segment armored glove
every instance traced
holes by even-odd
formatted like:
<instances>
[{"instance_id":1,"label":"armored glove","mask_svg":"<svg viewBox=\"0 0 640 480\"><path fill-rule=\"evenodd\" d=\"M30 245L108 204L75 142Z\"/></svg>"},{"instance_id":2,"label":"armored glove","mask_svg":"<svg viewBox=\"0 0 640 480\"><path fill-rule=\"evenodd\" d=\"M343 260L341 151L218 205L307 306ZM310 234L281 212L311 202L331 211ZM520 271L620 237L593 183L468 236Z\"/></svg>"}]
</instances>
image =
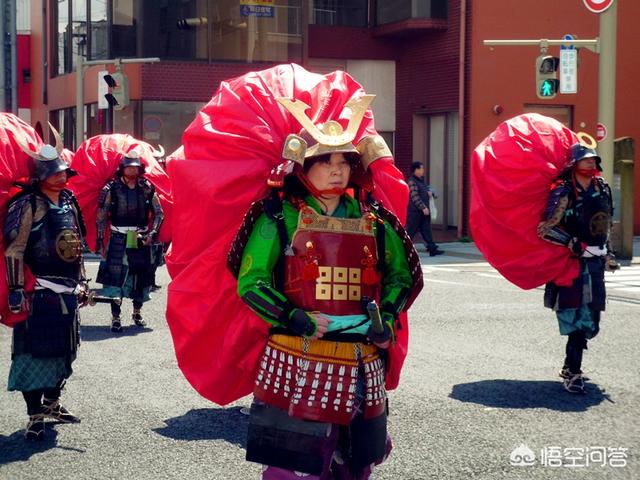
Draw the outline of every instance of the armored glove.
<instances>
[{"instance_id":1,"label":"armored glove","mask_svg":"<svg viewBox=\"0 0 640 480\"><path fill-rule=\"evenodd\" d=\"M606 255L605 260L605 266L604 264L605 271L611 272L616 271L620 269L620 265L617 261L615 255L612 253L610 253Z\"/></svg>"},{"instance_id":2,"label":"armored glove","mask_svg":"<svg viewBox=\"0 0 640 480\"><path fill-rule=\"evenodd\" d=\"M581 242L576 238L575 237L570 241L571 242L567 245L574 255L579 257L582 256L583 252L586 250L587 246L585 243Z\"/></svg>"},{"instance_id":3,"label":"armored glove","mask_svg":"<svg viewBox=\"0 0 640 480\"><path fill-rule=\"evenodd\" d=\"M301 309L294 308L289 315L285 326L294 333L308 338L313 336L317 330L317 323L308 313Z\"/></svg>"}]
</instances>

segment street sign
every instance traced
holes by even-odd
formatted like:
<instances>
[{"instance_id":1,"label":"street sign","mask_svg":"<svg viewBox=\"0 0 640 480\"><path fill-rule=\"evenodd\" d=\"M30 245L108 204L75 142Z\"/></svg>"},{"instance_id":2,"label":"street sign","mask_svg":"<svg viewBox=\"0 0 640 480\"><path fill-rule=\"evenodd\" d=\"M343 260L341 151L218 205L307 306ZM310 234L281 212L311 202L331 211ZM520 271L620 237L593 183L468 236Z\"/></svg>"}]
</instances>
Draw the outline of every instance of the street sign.
<instances>
[{"instance_id":1,"label":"street sign","mask_svg":"<svg viewBox=\"0 0 640 480\"><path fill-rule=\"evenodd\" d=\"M559 92L562 94L577 94L577 50L573 49L561 49L559 59L559 77L560 83Z\"/></svg>"},{"instance_id":2,"label":"street sign","mask_svg":"<svg viewBox=\"0 0 640 480\"><path fill-rule=\"evenodd\" d=\"M258 17L274 17L274 0L240 0L240 15L243 17L253 16Z\"/></svg>"},{"instance_id":3,"label":"street sign","mask_svg":"<svg viewBox=\"0 0 640 480\"><path fill-rule=\"evenodd\" d=\"M576 39L576 37L570 34L566 34L563 36L563 40L566 40L571 41ZM570 46L560 45L560 50L569 49L575 49L575 46L572 44L568 45Z\"/></svg>"},{"instance_id":4,"label":"street sign","mask_svg":"<svg viewBox=\"0 0 640 480\"><path fill-rule=\"evenodd\" d=\"M602 123L597 123L596 128L596 142L600 142L604 141L607 137L607 130L606 126Z\"/></svg>"},{"instance_id":5,"label":"street sign","mask_svg":"<svg viewBox=\"0 0 640 480\"><path fill-rule=\"evenodd\" d=\"M594 13L602 13L606 10L612 5L615 0L582 0L587 9Z\"/></svg>"},{"instance_id":6,"label":"street sign","mask_svg":"<svg viewBox=\"0 0 640 480\"><path fill-rule=\"evenodd\" d=\"M104 76L110 73L107 71L99 71L97 76L98 80L98 109L107 109L109 105L105 95L109 93L109 89L108 84L104 81Z\"/></svg>"}]
</instances>

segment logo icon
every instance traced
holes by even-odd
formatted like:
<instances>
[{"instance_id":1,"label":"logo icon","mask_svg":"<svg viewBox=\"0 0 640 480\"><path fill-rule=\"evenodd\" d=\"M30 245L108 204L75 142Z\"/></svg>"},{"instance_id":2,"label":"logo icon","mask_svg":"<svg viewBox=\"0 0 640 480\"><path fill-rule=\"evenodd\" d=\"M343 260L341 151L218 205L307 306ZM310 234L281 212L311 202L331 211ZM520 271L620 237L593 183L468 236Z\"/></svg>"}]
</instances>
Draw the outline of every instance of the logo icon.
<instances>
[{"instance_id":1,"label":"logo icon","mask_svg":"<svg viewBox=\"0 0 640 480\"><path fill-rule=\"evenodd\" d=\"M535 464L535 454L529 447L524 444L521 444L511 452L510 457L510 464L514 466L531 466Z\"/></svg>"}]
</instances>

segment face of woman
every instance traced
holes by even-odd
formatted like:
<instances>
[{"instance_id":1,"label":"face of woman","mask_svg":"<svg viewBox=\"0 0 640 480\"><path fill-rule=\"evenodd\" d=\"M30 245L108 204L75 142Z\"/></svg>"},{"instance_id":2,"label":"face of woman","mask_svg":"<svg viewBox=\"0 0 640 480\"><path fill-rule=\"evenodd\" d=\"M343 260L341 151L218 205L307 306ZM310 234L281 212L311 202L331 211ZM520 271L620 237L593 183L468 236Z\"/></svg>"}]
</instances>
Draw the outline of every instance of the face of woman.
<instances>
[{"instance_id":1,"label":"face of woman","mask_svg":"<svg viewBox=\"0 0 640 480\"><path fill-rule=\"evenodd\" d=\"M348 161L343 153L333 153L325 159L319 160L314 163L309 170L306 175L311 184L318 190L322 192L333 189L339 189L344 190L347 186L350 177L351 167ZM329 198L339 195L336 193L327 193L322 196Z\"/></svg>"}]
</instances>

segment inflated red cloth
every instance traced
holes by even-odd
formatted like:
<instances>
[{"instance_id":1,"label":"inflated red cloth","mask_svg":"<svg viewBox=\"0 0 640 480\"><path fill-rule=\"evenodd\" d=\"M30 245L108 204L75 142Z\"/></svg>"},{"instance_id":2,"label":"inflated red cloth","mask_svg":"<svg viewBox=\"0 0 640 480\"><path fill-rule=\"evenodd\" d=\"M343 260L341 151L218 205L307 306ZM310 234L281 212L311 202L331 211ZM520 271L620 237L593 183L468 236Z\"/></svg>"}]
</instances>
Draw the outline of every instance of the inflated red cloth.
<instances>
[{"instance_id":1,"label":"inflated red cloth","mask_svg":"<svg viewBox=\"0 0 640 480\"><path fill-rule=\"evenodd\" d=\"M97 205L99 193L108 180L114 176L122 157L122 153L137 150L146 168L145 176L154 186L159 197L165 216L159 235L159 241L166 242L171 240L171 218L173 205L171 185L167 174L153 155L154 147L127 134L106 134L92 137L83 142L73 156L72 168L78 172L78 176L72 177L69 183L69 187L74 193L77 198L81 208L87 229L87 243L90 249L95 247Z\"/></svg>"},{"instance_id":2,"label":"inflated red cloth","mask_svg":"<svg viewBox=\"0 0 640 480\"><path fill-rule=\"evenodd\" d=\"M561 285L569 285L579 272L578 260L571 256L567 248L550 244L537 236L537 226L540 222L553 183L568 162L570 146L579 141L576 134L555 119L536 114L524 114L501 123L473 152L471 162L471 177L472 193L470 223L473 239L484 256L507 280L524 289L532 289L552 280Z\"/></svg>"},{"instance_id":3,"label":"inflated red cloth","mask_svg":"<svg viewBox=\"0 0 640 480\"><path fill-rule=\"evenodd\" d=\"M260 356L267 339L268 327L236 295L237 282L225 267L228 250L245 213L252 203L268 194L266 181L271 169L282 161L281 154L284 141L288 134L300 132L301 126L276 100L279 96L299 99L311 107L307 113L314 123L337 119L345 128L352 111L343 107L350 98L364 94L362 87L343 71L320 76L293 64L287 64L248 74L222 83L211 101L202 109L183 135L183 151L175 152L167 162L174 196L173 242L167 257L167 264L172 280L168 293L167 319L172 333L178 363L186 378L201 395L219 404L224 405L252 392ZM374 195L404 221L408 197L408 187L390 157L373 162L371 169L375 186ZM396 346L391 352L391 368L387 377L387 386L391 389L397 385L408 342L408 327L404 313ZM353 143L358 142L364 135L375 134L372 112L368 109Z\"/></svg>"},{"instance_id":4,"label":"inflated red cloth","mask_svg":"<svg viewBox=\"0 0 640 480\"><path fill-rule=\"evenodd\" d=\"M36 153L45 144L35 130L29 125L16 116L10 113L0 112L0 221L4 226L9 200L20 190L14 186L14 182L28 182L32 160L20 147L16 142L16 138ZM0 322L11 327L26 318L26 313L14 314L8 311L8 288L6 278L6 265L4 259L4 253L3 228L0 228ZM25 266L25 290L32 290L35 281L29 270Z\"/></svg>"}]
</instances>

